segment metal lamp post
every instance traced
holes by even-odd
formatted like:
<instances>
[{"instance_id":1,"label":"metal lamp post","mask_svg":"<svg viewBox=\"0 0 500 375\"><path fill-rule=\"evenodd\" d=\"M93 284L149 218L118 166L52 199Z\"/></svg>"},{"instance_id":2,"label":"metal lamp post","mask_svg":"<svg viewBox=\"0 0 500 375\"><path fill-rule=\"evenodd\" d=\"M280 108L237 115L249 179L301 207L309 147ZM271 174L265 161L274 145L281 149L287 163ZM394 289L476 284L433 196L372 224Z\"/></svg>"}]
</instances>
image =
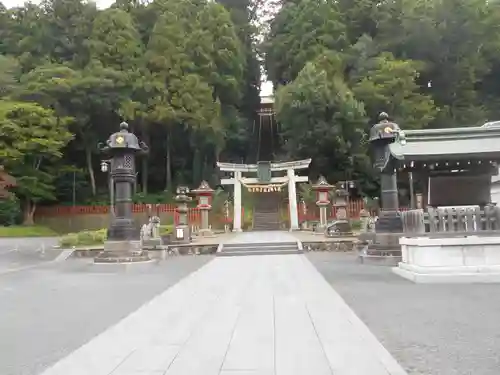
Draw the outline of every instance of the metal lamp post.
<instances>
[{"instance_id":1,"label":"metal lamp post","mask_svg":"<svg viewBox=\"0 0 500 375\"><path fill-rule=\"evenodd\" d=\"M104 173L109 170L110 178L110 192L112 207L114 211L108 231L108 238L104 245L104 250L95 259L95 263L122 263L143 261L150 260L147 251L140 249L139 234L132 216L132 193L136 181L135 166L135 154L145 154L149 148L142 142L140 142L134 134L129 132L127 123L121 122L119 131L111 135L105 145L99 144L100 151L110 156L109 164L106 160L101 163L101 169Z\"/></svg>"}]
</instances>

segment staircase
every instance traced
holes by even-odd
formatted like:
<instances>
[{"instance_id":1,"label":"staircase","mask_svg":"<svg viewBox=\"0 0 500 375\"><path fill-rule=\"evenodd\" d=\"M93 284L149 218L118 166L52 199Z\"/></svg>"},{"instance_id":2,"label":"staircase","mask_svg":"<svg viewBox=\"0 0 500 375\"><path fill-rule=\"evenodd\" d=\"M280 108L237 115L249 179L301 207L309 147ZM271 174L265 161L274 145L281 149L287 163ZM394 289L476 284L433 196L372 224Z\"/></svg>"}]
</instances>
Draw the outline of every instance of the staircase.
<instances>
[{"instance_id":1,"label":"staircase","mask_svg":"<svg viewBox=\"0 0 500 375\"><path fill-rule=\"evenodd\" d=\"M236 256L259 255L272 255L295 254L301 254L303 251L297 242L279 242L271 243L256 243L224 244L220 252L217 253L217 256Z\"/></svg>"},{"instance_id":2,"label":"staircase","mask_svg":"<svg viewBox=\"0 0 500 375\"><path fill-rule=\"evenodd\" d=\"M253 216L253 225L252 230L257 231L280 230L280 213L279 209L280 205L280 195L276 193L267 192L269 193L256 193Z\"/></svg>"}]
</instances>

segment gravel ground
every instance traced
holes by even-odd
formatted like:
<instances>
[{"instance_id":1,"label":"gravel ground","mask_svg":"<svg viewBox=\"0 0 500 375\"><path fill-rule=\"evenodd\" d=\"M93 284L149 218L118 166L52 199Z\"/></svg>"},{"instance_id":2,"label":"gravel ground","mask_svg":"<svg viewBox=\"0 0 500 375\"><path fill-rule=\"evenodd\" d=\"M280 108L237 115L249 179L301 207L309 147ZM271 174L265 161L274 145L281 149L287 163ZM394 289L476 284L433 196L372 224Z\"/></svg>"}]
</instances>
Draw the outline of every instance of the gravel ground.
<instances>
[{"instance_id":1,"label":"gravel ground","mask_svg":"<svg viewBox=\"0 0 500 375\"><path fill-rule=\"evenodd\" d=\"M206 263L212 258L208 256L200 256L192 257L184 256L170 258L162 263L145 268L141 266L134 271L107 273L90 268L87 260L70 260L61 264L53 264L22 271L0 275L0 375L36 375L53 363L64 357L107 328L126 316L157 295Z\"/></svg>"},{"instance_id":2,"label":"gravel ground","mask_svg":"<svg viewBox=\"0 0 500 375\"><path fill-rule=\"evenodd\" d=\"M389 267L358 264L352 254L338 253L317 253L307 254L310 260L399 362L412 375L500 375L500 285L491 284L461 285L457 284L443 285L414 284L393 274Z\"/></svg>"}]
</instances>

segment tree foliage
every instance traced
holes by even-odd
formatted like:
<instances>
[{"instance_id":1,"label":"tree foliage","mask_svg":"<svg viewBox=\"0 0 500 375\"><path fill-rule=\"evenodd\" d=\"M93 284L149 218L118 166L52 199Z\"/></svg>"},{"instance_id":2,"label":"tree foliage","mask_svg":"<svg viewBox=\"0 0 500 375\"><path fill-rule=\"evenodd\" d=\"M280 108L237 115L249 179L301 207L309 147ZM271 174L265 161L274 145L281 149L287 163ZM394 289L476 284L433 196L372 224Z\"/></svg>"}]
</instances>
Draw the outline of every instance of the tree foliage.
<instances>
[{"instance_id":1,"label":"tree foliage","mask_svg":"<svg viewBox=\"0 0 500 375\"><path fill-rule=\"evenodd\" d=\"M39 5L30 3L9 10L0 4L0 123L5 150L0 159L21 182L17 192L28 220L35 203L71 199L67 186L78 186L77 201L98 202L107 188L107 177L99 172L100 157L95 144L106 139L124 119L150 147L150 155L138 165L139 189L142 193L172 191L177 183L198 184L202 178L217 184L216 161L255 161L255 126L258 122L260 74L263 69L276 88L275 109L279 125L280 151L283 158L313 157L311 175L323 174L332 179L357 178L367 190L373 183L362 137L381 111L386 111L405 129L475 125L497 119L500 114L500 59L499 2L483 0L398 0L391 1L235 0L155 0L151 2L118 0L108 9L98 10L93 2L82 0L43 0Z\"/></svg>"}]
</instances>

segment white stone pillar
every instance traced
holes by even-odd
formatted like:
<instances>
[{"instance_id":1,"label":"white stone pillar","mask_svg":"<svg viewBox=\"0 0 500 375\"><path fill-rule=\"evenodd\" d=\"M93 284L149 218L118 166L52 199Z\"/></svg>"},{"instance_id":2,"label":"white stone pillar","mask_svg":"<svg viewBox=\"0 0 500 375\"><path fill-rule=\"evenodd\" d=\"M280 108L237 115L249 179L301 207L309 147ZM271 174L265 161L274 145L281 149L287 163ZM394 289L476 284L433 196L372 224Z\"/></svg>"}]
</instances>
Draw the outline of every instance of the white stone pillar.
<instances>
[{"instance_id":1,"label":"white stone pillar","mask_svg":"<svg viewBox=\"0 0 500 375\"><path fill-rule=\"evenodd\" d=\"M294 169L287 169L288 183L289 205L290 229L291 230L299 230L297 201L296 190L295 173Z\"/></svg>"},{"instance_id":2,"label":"white stone pillar","mask_svg":"<svg viewBox=\"0 0 500 375\"><path fill-rule=\"evenodd\" d=\"M241 182L240 180L242 176L242 171L234 171L234 202L233 207L234 205L233 222L233 232L242 232L241 224L242 226L241 207Z\"/></svg>"}]
</instances>

